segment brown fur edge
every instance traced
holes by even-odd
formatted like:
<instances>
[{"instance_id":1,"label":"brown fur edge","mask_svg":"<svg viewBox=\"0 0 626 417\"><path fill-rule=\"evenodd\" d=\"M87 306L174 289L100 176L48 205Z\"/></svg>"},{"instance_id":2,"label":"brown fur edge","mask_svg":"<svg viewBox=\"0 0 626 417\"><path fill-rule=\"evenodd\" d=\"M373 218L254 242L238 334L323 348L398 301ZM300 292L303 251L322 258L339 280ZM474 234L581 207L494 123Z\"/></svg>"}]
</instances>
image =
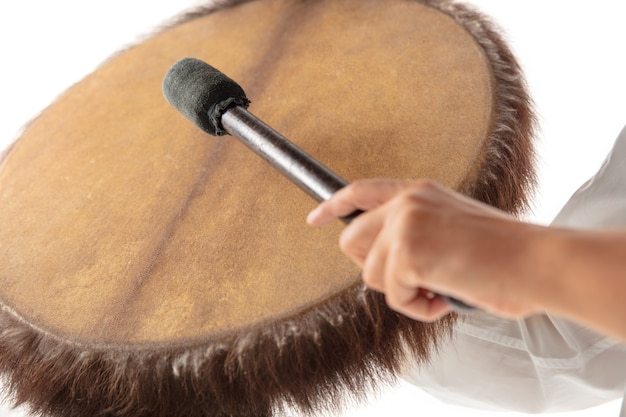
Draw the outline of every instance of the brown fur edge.
<instances>
[{"instance_id":1,"label":"brown fur edge","mask_svg":"<svg viewBox=\"0 0 626 417\"><path fill-rule=\"evenodd\" d=\"M0 368L15 405L26 404L34 414L54 416L164 416L272 416L284 404L309 412L341 407L346 391L359 399L368 389L393 380L406 359L426 361L434 349L450 334L455 317L451 316L436 323L423 323L410 320L388 309L381 295L368 291L360 284L326 303L279 322L249 331L229 334L218 341L191 346L129 349L77 345L41 331L23 321L10 309L4 307L0 315ZM527 195L535 183L532 140L535 122L530 101L519 66L496 30L481 14L453 1L424 0L420 2L447 13L467 29L484 49L492 64L496 85L497 114L492 134L484 152L485 160L478 174L479 182L465 185L464 192L472 197L515 214L528 207ZM187 15L184 19L198 17L231 3L223 0L214 7L205 7Z\"/></svg>"}]
</instances>

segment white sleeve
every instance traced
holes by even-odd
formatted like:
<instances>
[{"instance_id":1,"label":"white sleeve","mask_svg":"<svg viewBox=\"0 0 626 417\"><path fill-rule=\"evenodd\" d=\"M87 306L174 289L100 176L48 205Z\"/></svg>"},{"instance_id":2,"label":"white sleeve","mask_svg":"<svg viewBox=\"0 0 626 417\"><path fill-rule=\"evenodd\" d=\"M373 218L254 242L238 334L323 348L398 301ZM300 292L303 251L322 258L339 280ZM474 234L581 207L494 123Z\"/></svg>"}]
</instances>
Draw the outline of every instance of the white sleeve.
<instances>
[{"instance_id":1,"label":"white sleeve","mask_svg":"<svg viewBox=\"0 0 626 417\"><path fill-rule=\"evenodd\" d=\"M506 320L480 311L469 315L457 325L454 338L444 346L428 366L410 367L404 378L447 403L493 410L507 410L531 413L571 411L593 406L622 397L626 383L626 345L608 338L584 327L550 315L542 315L522 320ZM626 226L626 131L625 127L599 172L575 193L553 222L554 225L576 228L601 228Z\"/></svg>"}]
</instances>

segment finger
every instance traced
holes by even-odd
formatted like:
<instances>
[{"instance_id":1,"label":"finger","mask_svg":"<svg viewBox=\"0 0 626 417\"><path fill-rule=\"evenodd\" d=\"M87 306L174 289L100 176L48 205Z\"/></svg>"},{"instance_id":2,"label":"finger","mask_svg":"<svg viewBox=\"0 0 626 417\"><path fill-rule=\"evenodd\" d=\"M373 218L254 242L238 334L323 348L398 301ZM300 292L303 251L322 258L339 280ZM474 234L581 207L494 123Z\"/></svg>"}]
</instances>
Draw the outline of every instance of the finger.
<instances>
[{"instance_id":1,"label":"finger","mask_svg":"<svg viewBox=\"0 0 626 417\"><path fill-rule=\"evenodd\" d=\"M392 309L410 318L421 321L434 321L444 316L452 311L450 306L440 297L428 290L412 287L407 287L396 281L392 286L389 281L385 281L385 299L388 306Z\"/></svg>"},{"instance_id":2,"label":"finger","mask_svg":"<svg viewBox=\"0 0 626 417\"><path fill-rule=\"evenodd\" d=\"M324 226L337 218L345 216L353 212L357 209L355 205L347 201L335 200L331 196L331 200L324 201L309 213L306 219L307 224L314 226Z\"/></svg>"},{"instance_id":3,"label":"finger","mask_svg":"<svg viewBox=\"0 0 626 417\"><path fill-rule=\"evenodd\" d=\"M385 296L386 302L390 308L410 318L421 321L429 322L434 321L450 313L452 310L446 301L432 292L423 288L407 287L395 281L395 285L387 285L385 289Z\"/></svg>"},{"instance_id":4,"label":"finger","mask_svg":"<svg viewBox=\"0 0 626 417\"><path fill-rule=\"evenodd\" d=\"M430 322L438 320L451 312L452 310L448 304L440 297L429 298L422 296L418 296L410 302L402 306L400 313L405 315L410 318L421 321Z\"/></svg>"},{"instance_id":5,"label":"finger","mask_svg":"<svg viewBox=\"0 0 626 417\"><path fill-rule=\"evenodd\" d=\"M362 278L367 287L380 292L384 292L387 284L385 281L385 273L387 262L387 254L388 250L384 232L379 232L378 237L374 240L364 261L362 269Z\"/></svg>"},{"instance_id":6,"label":"finger","mask_svg":"<svg viewBox=\"0 0 626 417\"><path fill-rule=\"evenodd\" d=\"M388 241L386 261L384 272L384 290L386 301L390 308L411 318L423 321L433 321L449 313L451 310L447 303L433 292L421 286L420 272L414 262L415 255L408 244L410 240L407 236L403 236L407 231L398 217L391 221L396 227L389 227L385 230L395 229L395 239Z\"/></svg>"},{"instance_id":7,"label":"finger","mask_svg":"<svg viewBox=\"0 0 626 417\"><path fill-rule=\"evenodd\" d=\"M398 243L398 231L394 228L395 224L394 217L390 211L389 204L384 206L371 212L373 216L382 216L377 218L380 223L377 237L372 243L363 266L362 278L367 286L381 292L385 292L388 285L393 286L393 277L389 272L394 270L388 261L394 257L390 254ZM391 214L392 218L388 218Z\"/></svg>"},{"instance_id":8,"label":"finger","mask_svg":"<svg viewBox=\"0 0 626 417\"><path fill-rule=\"evenodd\" d=\"M330 199L322 203L309 213L307 217L307 223L312 226L322 226L332 221L337 218L346 216L357 210L369 211L379 206L387 201L391 198L400 190L407 185L408 181L400 180L374 179L369 179L365 180L358 180L341 189L332 195Z\"/></svg>"},{"instance_id":9,"label":"finger","mask_svg":"<svg viewBox=\"0 0 626 417\"><path fill-rule=\"evenodd\" d=\"M342 252L360 267L363 268L367 257L369 256L371 249L377 239L382 228L385 214L383 210L372 210L361 215L351 222L343 231L340 236L339 245Z\"/></svg>"}]
</instances>

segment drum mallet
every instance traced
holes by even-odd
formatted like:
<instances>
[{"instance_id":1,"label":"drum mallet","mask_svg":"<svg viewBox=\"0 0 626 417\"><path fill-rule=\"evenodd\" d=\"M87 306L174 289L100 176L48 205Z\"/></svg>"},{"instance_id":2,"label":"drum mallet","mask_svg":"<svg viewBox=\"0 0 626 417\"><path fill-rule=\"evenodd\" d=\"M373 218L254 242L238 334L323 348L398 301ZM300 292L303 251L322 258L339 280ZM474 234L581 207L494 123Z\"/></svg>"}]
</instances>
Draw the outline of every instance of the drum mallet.
<instances>
[{"instance_id":1,"label":"drum mallet","mask_svg":"<svg viewBox=\"0 0 626 417\"><path fill-rule=\"evenodd\" d=\"M337 191L346 186L347 182L248 111L249 102L242 88L234 81L218 70L203 61L193 58L183 58L172 66L165 76L163 82L163 94L169 103L191 121L205 132L215 136L229 134L235 137L317 201L324 201ZM456 299L440 295L456 311L467 312L475 308ZM341 219L347 224L362 212L356 211Z\"/></svg>"}]
</instances>

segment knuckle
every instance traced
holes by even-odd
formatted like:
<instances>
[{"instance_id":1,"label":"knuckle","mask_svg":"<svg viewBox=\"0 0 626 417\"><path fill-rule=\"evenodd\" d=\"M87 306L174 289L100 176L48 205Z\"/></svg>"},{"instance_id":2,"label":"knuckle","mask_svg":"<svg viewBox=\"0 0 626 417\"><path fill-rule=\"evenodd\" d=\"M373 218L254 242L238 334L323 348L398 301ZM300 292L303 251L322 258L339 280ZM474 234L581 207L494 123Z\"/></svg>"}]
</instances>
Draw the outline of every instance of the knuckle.
<instances>
[{"instance_id":1,"label":"knuckle","mask_svg":"<svg viewBox=\"0 0 626 417\"><path fill-rule=\"evenodd\" d=\"M366 244L360 241L359 241L358 237L351 233L351 229L347 229L342 233L340 235L338 244L340 249L342 253L357 263L363 262L368 252Z\"/></svg>"},{"instance_id":2,"label":"knuckle","mask_svg":"<svg viewBox=\"0 0 626 417\"><path fill-rule=\"evenodd\" d=\"M347 194L348 192L352 197L360 195L364 193L368 190L369 186L368 188L369 181L364 179L358 179L354 181L349 184L346 190Z\"/></svg>"},{"instance_id":3,"label":"knuckle","mask_svg":"<svg viewBox=\"0 0 626 417\"><path fill-rule=\"evenodd\" d=\"M404 222L407 227L427 221L429 217L431 217L433 212L431 206L431 205L427 199L419 193L409 192L402 195L398 200L397 211L396 215L400 221Z\"/></svg>"},{"instance_id":4,"label":"knuckle","mask_svg":"<svg viewBox=\"0 0 626 417\"><path fill-rule=\"evenodd\" d=\"M398 236L394 239L390 240L388 247L388 257L394 260L396 264L404 265L407 260L407 254L410 258L411 254L406 252L410 251L409 250L406 240L402 236Z\"/></svg>"},{"instance_id":5,"label":"knuckle","mask_svg":"<svg viewBox=\"0 0 626 417\"><path fill-rule=\"evenodd\" d=\"M352 249L352 240L351 236L347 233L341 233L339 240L339 244L340 250L345 254L349 254Z\"/></svg>"},{"instance_id":6,"label":"knuckle","mask_svg":"<svg viewBox=\"0 0 626 417\"><path fill-rule=\"evenodd\" d=\"M420 191L425 192L431 192L440 188L440 185L436 182L432 180L428 179L420 179L415 182L415 188Z\"/></svg>"}]
</instances>

